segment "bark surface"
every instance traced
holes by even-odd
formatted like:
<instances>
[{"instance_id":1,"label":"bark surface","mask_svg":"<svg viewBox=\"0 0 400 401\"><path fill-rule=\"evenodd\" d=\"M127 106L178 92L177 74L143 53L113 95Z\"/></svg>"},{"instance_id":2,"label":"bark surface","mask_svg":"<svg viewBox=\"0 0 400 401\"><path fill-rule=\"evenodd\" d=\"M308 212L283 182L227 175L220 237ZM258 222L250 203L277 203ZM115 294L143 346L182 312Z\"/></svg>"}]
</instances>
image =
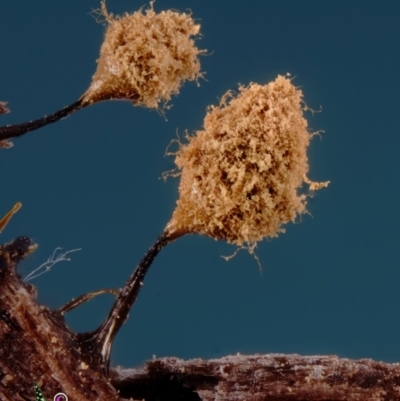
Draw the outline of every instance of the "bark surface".
<instances>
[{"instance_id":1,"label":"bark surface","mask_svg":"<svg viewBox=\"0 0 400 401\"><path fill-rule=\"evenodd\" d=\"M121 395L128 398L152 400L225 401L365 401L400 401L400 364L387 364L370 360L357 360L341 359L336 356L309 356L274 354L266 355L234 355L212 360L197 359L186 361L175 358L166 358L149 361L143 370L118 370L119 378L112 382L120 389Z\"/></svg>"},{"instance_id":2,"label":"bark surface","mask_svg":"<svg viewBox=\"0 0 400 401\"><path fill-rule=\"evenodd\" d=\"M24 244L18 239L11 243L0 247L0 401L25 401L34 399L33 382L37 382L45 395L51 395L61 392L71 395L71 401L111 400L116 401L120 399L116 390L109 382L109 378L101 374L101 368L92 363L92 356L89 350L82 348L77 335L70 330L59 313L38 304L36 300L36 290L34 286L23 282L21 278L16 272L16 265L24 256ZM53 399L47 396L48 401Z\"/></svg>"},{"instance_id":3,"label":"bark surface","mask_svg":"<svg viewBox=\"0 0 400 401\"><path fill-rule=\"evenodd\" d=\"M23 237L0 247L0 401L34 401L33 382L37 381L48 401L58 392L65 392L71 401L120 401L124 399L154 401L212 401L264 401L279 400L340 401L371 400L400 401L400 365L364 360L357 361L330 356L309 356L274 354L245 356L235 355L213 360L197 359L186 361L175 358L153 359L140 369L110 369L109 373L105 373L103 367L97 363L99 356L94 354L95 350L86 347L81 335L70 330L60 313L39 305L36 300L36 290L34 286L23 282L16 272L17 263L25 256L29 239Z\"/></svg>"}]
</instances>

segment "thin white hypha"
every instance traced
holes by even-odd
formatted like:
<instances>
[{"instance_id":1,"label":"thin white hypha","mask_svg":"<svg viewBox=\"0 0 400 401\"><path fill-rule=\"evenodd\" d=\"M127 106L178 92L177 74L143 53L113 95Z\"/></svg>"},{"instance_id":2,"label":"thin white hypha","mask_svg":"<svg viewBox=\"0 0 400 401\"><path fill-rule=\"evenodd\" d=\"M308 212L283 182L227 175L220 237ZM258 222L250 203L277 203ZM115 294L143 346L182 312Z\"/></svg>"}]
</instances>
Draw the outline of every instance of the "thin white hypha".
<instances>
[{"instance_id":1,"label":"thin white hypha","mask_svg":"<svg viewBox=\"0 0 400 401\"><path fill-rule=\"evenodd\" d=\"M37 268L30 273L24 278L24 282L26 282L34 279L51 270L52 267L56 264L63 261L70 261L71 259L70 258L66 258L67 255L73 252L80 251L82 248L73 249L68 251L64 253L62 253L57 256L56 255L57 251L62 250L62 248L58 247L57 247L46 261ZM40 272L39 272L42 268L44 270Z\"/></svg>"}]
</instances>

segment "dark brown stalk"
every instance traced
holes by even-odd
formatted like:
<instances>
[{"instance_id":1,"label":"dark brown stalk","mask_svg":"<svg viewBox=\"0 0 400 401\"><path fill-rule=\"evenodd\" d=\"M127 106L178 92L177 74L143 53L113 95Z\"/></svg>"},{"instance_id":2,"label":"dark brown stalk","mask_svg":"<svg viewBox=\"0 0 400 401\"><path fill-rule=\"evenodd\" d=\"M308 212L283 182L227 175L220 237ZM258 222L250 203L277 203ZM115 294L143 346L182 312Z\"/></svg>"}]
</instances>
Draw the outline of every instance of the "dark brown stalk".
<instances>
[{"instance_id":1,"label":"dark brown stalk","mask_svg":"<svg viewBox=\"0 0 400 401\"><path fill-rule=\"evenodd\" d=\"M73 113L89 105L91 103L84 102L82 98L72 104L63 108L48 116L45 116L36 120L19 124L12 125L8 125L0 127L0 141L1 141L21 136L29 132L40 128L44 126L58 121L69 116Z\"/></svg>"},{"instance_id":2,"label":"dark brown stalk","mask_svg":"<svg viewBox=\"0 0 400 401\"><path fill-rule=\"evenodd\" d=\"M106 319L100 327L94 332L83 335L82 342L92 350L92 355L97 355L101 358L100 362L105 371L108 371L110 359L110 354L113 341L118 331L126 320L130 310L137 298L145 276L152 263L162 248L178 237L169 235L165 231L148 250L141 261L127 281L116 300Z\"/></svg>"}]
</instances>

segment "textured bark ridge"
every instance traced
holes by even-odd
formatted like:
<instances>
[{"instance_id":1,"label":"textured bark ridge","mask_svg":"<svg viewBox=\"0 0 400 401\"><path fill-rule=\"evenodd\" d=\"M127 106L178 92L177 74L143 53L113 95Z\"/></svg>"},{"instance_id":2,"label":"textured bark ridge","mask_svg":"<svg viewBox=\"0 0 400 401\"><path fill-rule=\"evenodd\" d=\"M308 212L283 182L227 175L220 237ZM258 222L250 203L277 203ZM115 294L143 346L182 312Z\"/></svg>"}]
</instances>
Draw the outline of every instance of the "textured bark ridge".
<instances>
[{"instance_id":1,"label":"textured bark ridge","mask_svg":"<svg viewBox=\"0 0 400 401\"><path fill-rule=\"evenodd\" d=\"M99 367L92 363L92 357L89 351L82 348L75 334L67 327L60 314L38 304L36 300L36 289L32 285L22 282L21 278L16 272L16 264L28 253L31 246L30 240L25 237L21 237L10 243L0 247L0 401L25 401L34 399L33 382L37 382L48 400L53 400L52 396L59 392L63 392L71 395L71 401L111 400L116 401L120 399L115 388L109 382L109 378L102 374Z\"/></svg>"},{"instance_id":2,"label":"textured bark ridge","mask_svg":"<svg viewBox=\"0 0 400 401\"><path fill-rule=\"evenodd\" d=\"M377 362L366 360L354 361L333 356L307 356L274 354L245 356L236 355L208 361L199 359L185 361L175 358L153 359L141 369L105 369L99 361L98 350L86 346L83 335L72 332L65 323L60 313L37 304L35 287L22 281L16 270L17 263L30 253L34 247L28 237L20 237L10 243L0 246L0 401L34 401L33 382L38 382L47 400L52 400L55 393L62 392L68 395L70 401L118 401L127 400L166 401L212 401L272 401L306 401L345 401L365 400L400 401L400 365Z\"/></svg>"},{"instance_id":3,"label":"textured bark ridge","mask_svg":"<svg viewBox=\"0 0 400 401\"><path fill-rule=\"evenodd\" d=\"M166 358L149 361L143 370L119 370L119 379L115 383L118 387L122 396L148 400L229 401L366 401L393 401L400 400L400 365L364 360L357 361L346 359L341 359L336 356L307 356L275 354L246 356L242 355L227 356L220 359L208 360L197 359L186 361L175 358Z\"/></svg>"}]
</instances>

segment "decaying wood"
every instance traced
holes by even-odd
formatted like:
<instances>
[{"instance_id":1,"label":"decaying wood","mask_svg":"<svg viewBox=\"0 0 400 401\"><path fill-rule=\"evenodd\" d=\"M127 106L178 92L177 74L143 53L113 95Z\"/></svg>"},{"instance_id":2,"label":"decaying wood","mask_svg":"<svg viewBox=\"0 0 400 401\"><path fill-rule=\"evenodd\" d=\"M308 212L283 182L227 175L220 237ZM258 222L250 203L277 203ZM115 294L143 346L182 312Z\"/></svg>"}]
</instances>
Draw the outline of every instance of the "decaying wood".
<instances>
[{"instance_id":1,"label":"decaying wood","mask_svg":"<svg viewBox=\"0 0 400 401\"><path fill-rule=\"evenodd\" d=\"M212 401L269 401L273 400L346 401L364 400L381 401L400 401L400 365L364 360L357 361L330 356L306 356L277 354L244 356L236 355L213 360L197 359L186 361L175 358L152 359L141 369L110 369L108 375L96 361L96 357L80 343L80 336L69 329L60 313L37 304L35 287L22 281L16 270L17 263L28 254L32 246L29 238L21 237L10 243L0 247L0 401L33 401L33 381L38 382L49 401L58 392L65 392L71 401L116 400L177 401Z\"/></svg>"},{"instance_id":2,"label":"decaying wood","mask_svg":"<svg viewBox=\"0 0 400 401\"><path fill-rule=\"evenodd\" d=\"M175 358L166 358L149 361L143 370L119 370L119 380L114 380L113 384L119 388L121 396L147 400L230 401L306 401L400 401L400 365L364 360L357 361L346 359L341 359L336 356L308 356L275 354L246 356L242 355L228 356L220 359L208 360L197 359L186 361ZM151 398L145 398L151 393Z\"/></svg>"},{"instance_id":3,"label":"decaying wood","mask_svg":"<svg viewBox=\"0 0 400 401\"><path fill-rule=\"evenodd\" d=\"M16 264L29 252L30 240L25 237L21 237L9 244L0 246L0 401L20 401L33 400L33 381L37 382L45 394L53 395L61 391L71 395L71 401L111 400L116 401L120 399L116 390L109 382L108 377L102 374L100 367L93 364L90 353L81 347L76 334L69 329L58 312L53 312L37 303L35 287L22 281L20 276L16 272Z\"/></svg>"}]
</instances>

